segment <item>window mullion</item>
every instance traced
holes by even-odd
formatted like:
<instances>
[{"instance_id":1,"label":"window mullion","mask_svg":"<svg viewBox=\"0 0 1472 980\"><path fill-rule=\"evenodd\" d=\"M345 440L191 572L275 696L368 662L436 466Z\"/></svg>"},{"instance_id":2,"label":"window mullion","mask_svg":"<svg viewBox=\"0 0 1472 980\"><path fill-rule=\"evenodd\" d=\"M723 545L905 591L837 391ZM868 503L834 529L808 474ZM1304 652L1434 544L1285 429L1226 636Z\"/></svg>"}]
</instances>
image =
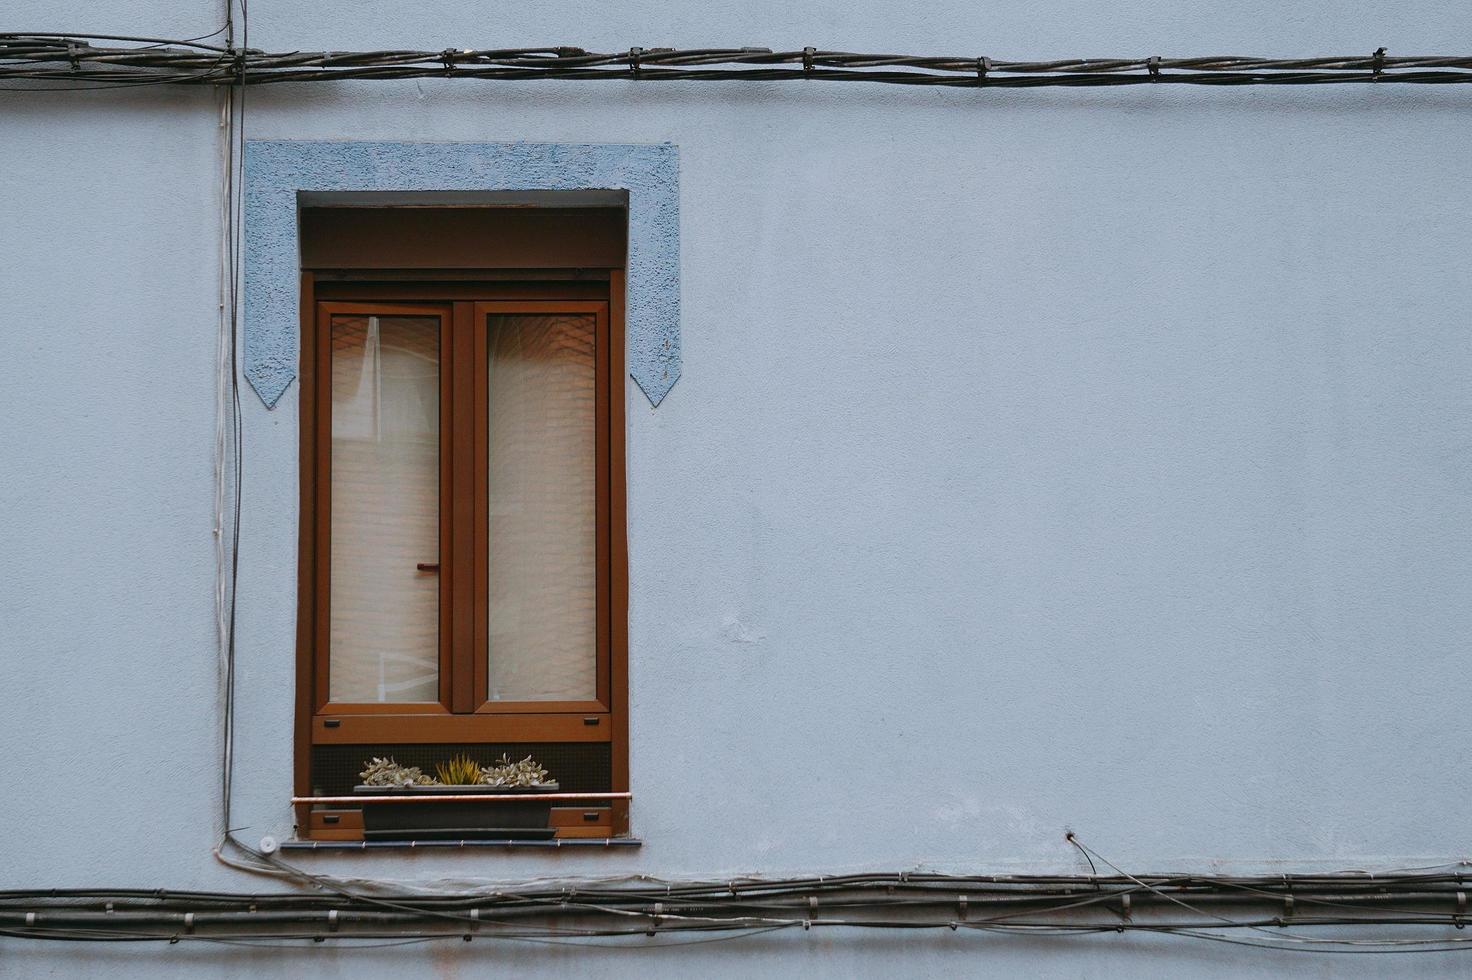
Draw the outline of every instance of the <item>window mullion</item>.
<instances>
[{"instance_id":1,"label":"window mullion","mask_svg":"<svg viewBox=\"0 0 1472 980\"><path fill-rule=\"evenodd\" d=\"M476 489L475 484L475 357L473 303L457 302L453 306L448 378L449 383L450 425L448 444L450 483L450 501L446 537L449 563L450 651L450 709L457 713L471 712L477 707L474 689L475 581L475 555L474 534Z\"/></svg>"}]
</instances>

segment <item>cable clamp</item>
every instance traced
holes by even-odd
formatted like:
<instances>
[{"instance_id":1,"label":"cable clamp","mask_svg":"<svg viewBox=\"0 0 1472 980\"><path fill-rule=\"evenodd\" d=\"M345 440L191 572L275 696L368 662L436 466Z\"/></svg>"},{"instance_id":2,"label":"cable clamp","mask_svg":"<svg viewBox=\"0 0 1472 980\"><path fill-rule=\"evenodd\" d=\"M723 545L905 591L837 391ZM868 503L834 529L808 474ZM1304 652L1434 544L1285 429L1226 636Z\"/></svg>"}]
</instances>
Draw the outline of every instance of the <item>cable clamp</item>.
<instances>
[{"instance_id":1,"label":"cable clamp","mask_svg":"<svg viewBox=\"0 0 1472 980\"><path fill-rule=\"evenodd\" d=\"M1132 906L1130 894L1126 893L1121 896L1121 909L1120 913L1122 918L1126 921L1131 920L1132 914Z\"/></svg>"},{"instance_id":2,"label":"cable clamp","mask_svg":"<svg viewBox=\"0 0 1472 980\"><path fill-rule=\"evenodd\" d=\"M814 59L817 52L817 48L809 46L803 49L803 71L810 74L814 68Z\"/></svg>"},{"instance_id":3,"label":"cable clamp","mask_svg":"<svg viewBox=\"0 0 1472 980\"><path fill-rule=\"evenodd\" d=\"M1284 896L1283 920L1290 918L1294 915L1295 900L1293 895L1289 894Z\"/></svg>"},{"instance_id":4,"label":"cable clamp","mask_svg":"<svg viewBox=\"0 0 1472 980\"><path fill-rule=\"evenodd\" d=\"M1147 68L1152 81L1158 81L1160 76L1161 60L1161 56L1151 56L1147 62Z\"/></svg>"},{"instance_id":5,"label":"cable clamp","mask_svg":"<svg viewBox=\"0 0 1472 980\"><path fill-rule=\"evenodd\" d=\"M472 932L480 930L480 910L477 908L472 908L469 913L470 924L470 928Z\"/></svg>"},{"instance_id":6,"label":"cable clamp","mask_svg":"<svg viewBox=\"0 0 1472 980\"><path fill-rule=\"evenodd\" d=\"M1385 67L1386 53L1387 49L1382 46L1375 51L1372 56L1372 77L1377 79L1382 76Z\"/></svg>"},{"instance_id":7,"label":"cable clamp","mask_svg":"<svg viewBox=\"0 0 1472 980\"><path fill-rule=\"evenodd\" d=\"M79 55L80 49L79 45L75 42L71 40L67 40L67 55L71 65L71 68L74 72L80 70L80 59Z\"/></svg>"},{"instance_id":8,"label":"cable clamp","mask_svg":"<svg viewBox=\"0 0 1472 980\"><path fill-rule=\"evenodd\" d=\"M963 921L967 919L968 913L968 898L965 894L958 896L957 900L958 914L958 918Z\"/></svg>"},{"instance_id":9,"label":"cable clamp","mask_svg":"<svg viewBox=\"0 0 1472 980\"><path fill-rule=\"evenodd\" d=\"M194 931L195 913L191 911L184 914L183 920L186 934L192 934Z\"/></svg>"},{"instance_id":10,"label":"cable clamp","mask_svg":"<svg viewBox=\"0 0 1472 980\"><path fill-rule=\"evenodd\" d=\"M25 918L25 923L27 927L35 927L37 920L37 914L33 911L31 912L27 912Z\"/></svg>"},{"instance_id":11,"label":"cable clamp","mask_svg":"<svg viewBox=\"0 0 1472 980\"><path fill-rule=\"evenodd\" d=\"M455 69L455 60L457 53L454 49L448 48L441 53L441 57L444 67L444 73L446 77L450 77L453 73Z\"/></svg>"},{"instance_id":12,"label":"cable clamp","mask_svg":"<svg viewBox=\"0 0 1472 980\"><path fill-rule=\"evenodd\" d=\"M990 57L981 57L976 59L976 69L978 80L985 81L992 68L992 63Z\"/></svg>"},{"instance_id":13,"label":"cable clamp","mask_svg":"<svg viewBox=\"0 0 1472 980\"><path fill-rule=\"evenodd\" d=\"M327 919L329 931L334 933L338 931L339 925L339 914L338 910L334 909L328 911Z\"/></svg>"},{"instance_id":14,"label":"cable clamp","mask_svg":"<svg viewBox=\"0 0 1472 980\"><path fill-rule=\"evenodd\" d=\"M630 66L635 78L638 78L641 66L640 62L645 49L641 47L632 47L629 51Z\"/></svg>"}]
</instances>

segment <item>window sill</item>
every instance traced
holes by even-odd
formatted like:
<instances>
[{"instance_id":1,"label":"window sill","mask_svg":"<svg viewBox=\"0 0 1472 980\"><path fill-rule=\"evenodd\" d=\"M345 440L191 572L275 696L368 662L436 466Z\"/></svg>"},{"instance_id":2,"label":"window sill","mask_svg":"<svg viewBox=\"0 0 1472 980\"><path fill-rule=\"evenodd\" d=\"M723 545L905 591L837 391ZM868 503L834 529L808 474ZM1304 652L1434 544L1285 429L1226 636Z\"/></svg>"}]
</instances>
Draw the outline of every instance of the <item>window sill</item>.
<instances>
[{"instance_id":1,"label":"window sill","mask_svg":"<svg viewBox=\"0 0 1472 980\"><path fill-rule=\"evenodd\" d=\"M402 850L436 848L509 850L530 848L551 849L578 848L636 848L642 846L642 839L627 837L607 838L555 838L543 840L479 840L369 841L294 840L281 842L280 850L293 852L316 851L351 852L377 850Z\"/></svg>"}]
</instances>

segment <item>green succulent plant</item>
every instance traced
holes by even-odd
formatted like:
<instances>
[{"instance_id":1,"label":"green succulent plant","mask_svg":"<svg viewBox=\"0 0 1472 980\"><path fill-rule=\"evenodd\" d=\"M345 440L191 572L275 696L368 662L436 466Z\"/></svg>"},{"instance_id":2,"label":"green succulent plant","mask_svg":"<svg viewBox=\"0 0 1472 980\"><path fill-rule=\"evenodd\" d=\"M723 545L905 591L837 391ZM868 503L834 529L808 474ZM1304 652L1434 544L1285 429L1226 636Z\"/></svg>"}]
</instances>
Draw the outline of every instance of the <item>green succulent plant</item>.
<instances>
[{"instance_id":1,"label":"green succulent plant","mask_svg":"<svg viewBox=\"0 0 1472 980\"><path fill-rule=\"evenodd\" d=\"M550 781L548 771L529 756L518 762L513 762L505 754L493 765L480 770L480 782L486 785L506 787L527 787L541 785Z\"/></svg>"},{"instance_id":2,"label":"green succulent plant","mask_svg":"<svg viewBox=\"0 0 1472 980\"><path fill-rule=\"evenodd\" d=\"M446 762L436 764L436 774L440 783L444 785L467 785L476 784L481 781L481 769L479 764L466 755L462 754L453 757Z\"/></svg>"},{"instance_id":3,"label":"green succulent plant","mask_svg":"<svg viewBox=\"0 0 1472 980\"><path fill-rule=\"evenodd\" d=\"M432 785L436 782L434 778L424 774L419 767L407 767L400 765L392 758L373 757L365 763L365 768L360 772L359 777L362 785L382 787L400 787L422 785Z\"/></svg>"},{"instance_id":4,"label":"green succulent plant","mask_svg":"<svg viewBox=\"0 0 1472 980\"><path fill-rule=\"evenodd\" d=\"M444 785L485 785L509 788L535 787L552 782L547 770L529 756L513 763L506 754L490 766L482 767L468 755L460 754L435 765L435 776L426 775L419 767L404 767L391 758L375 757L367 761L359 776L361 785L383 787L402 787Z\"/></svg>"}]
</instances>

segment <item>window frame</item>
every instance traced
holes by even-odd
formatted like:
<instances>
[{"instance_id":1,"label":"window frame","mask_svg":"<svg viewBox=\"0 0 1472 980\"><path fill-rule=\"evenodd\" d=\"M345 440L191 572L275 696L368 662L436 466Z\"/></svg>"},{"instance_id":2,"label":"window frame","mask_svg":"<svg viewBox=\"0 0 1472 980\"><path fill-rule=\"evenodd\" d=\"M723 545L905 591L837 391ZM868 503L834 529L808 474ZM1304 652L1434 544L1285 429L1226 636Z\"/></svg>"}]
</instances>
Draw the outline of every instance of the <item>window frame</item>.
<instances>
[{"instance_id":1,"label":"window frame","mask_svg":"<svg viewBox=\"0 0 1472 980\"><path fill-rule=\"evenodd\" d=\"M610 742L613 792L627 792L627 541L625 521L623 269L613 269L590 281L586 271L550 270L545 277L493 272L472 280L463 270L441 279L395 280L393 273L302 274L301 465L295 792L310 796L312 747L319 744L477 742ZM438 702L346 703L329 701L328 593L330 569L330 344L331 316L341 313L439 316L441 341L440 422L440 698ZM595 452L597 507L596 698L590 701L491 701L487 699L488 559L486 360L487 315L541 312L590 313L596 317ZM627 802L615 802L612 815L614 834L628 833ZM311 837L306 806L297 815L298 834Z\"/></svg>"}]
</instances>

